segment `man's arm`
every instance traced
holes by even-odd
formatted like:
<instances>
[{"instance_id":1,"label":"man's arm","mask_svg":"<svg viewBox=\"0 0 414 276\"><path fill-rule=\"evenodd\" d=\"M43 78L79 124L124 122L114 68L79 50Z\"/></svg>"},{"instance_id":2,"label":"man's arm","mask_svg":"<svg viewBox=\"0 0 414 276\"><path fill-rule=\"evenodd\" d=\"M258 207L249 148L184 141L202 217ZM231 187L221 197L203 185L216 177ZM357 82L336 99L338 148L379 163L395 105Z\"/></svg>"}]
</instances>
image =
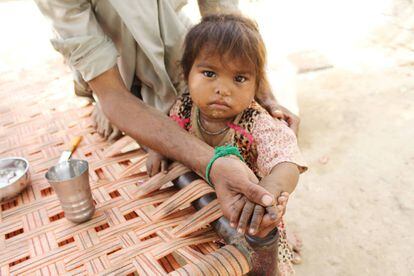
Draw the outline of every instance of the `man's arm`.
<instances>
[{"instance_id":1,"label":"man's arm","mask_svg":"<svg viewBox=\"0 0 414 276\"><path fill-rule=\"evenodd\" d=\"M131 94L124 85L117 67L116 66L88 82L90 86L99 99L103 112L113 124L133 138L141 144L145 145L171 159L179 161L204 178L207 165L213 156L213 150L210 146L183 130L163 113L147 105ZM263 188L257 185L258 180L247 166L237 158L223 157L216 160L212 167L210 175L212 183L216 185L216 190L224 215L229 218L232 212L230 205L240 192L254 202L267 206L271 205L274 200L273 196Z\"/></svg>"},{"instance_id":2,"label":"man's arm","mask_svg":"<svg viewBox=\"0 0 414 276\"><path fill-rule=\"evenodd\" d=\"M62 54L69 65L80 74L85 81L88 81L111 68L115 65L118 54L114 44L108 36L102 30L93 12L90 1L86 0L69 1L61 0L35 0L38 7L44 16L51 21L54 31L54 37L50 40L54 48Z\"/></svg>"},{"instance_id":3,"label":"man's arm","mask_svg":"<svg viewBox=\"0 0 414 276\"><path fill-rule=\"evenodd\" d=\"M186 165L197 173L203 176L205 167L213 155L213 151L211 147L206 144L199 141L196 137L189 135L185 131L175 124L164 114L152 107L146 104L131 94L125 86L118 71L117 66L113 68L95 78L88 83L98 98L102 109L107 118L122 131L126 133L133 138L139 143L145 145L154 150L161 153L169 158L179 161ZM196 156L190 153L197 153Z\"/></svg>"}]
</instances>

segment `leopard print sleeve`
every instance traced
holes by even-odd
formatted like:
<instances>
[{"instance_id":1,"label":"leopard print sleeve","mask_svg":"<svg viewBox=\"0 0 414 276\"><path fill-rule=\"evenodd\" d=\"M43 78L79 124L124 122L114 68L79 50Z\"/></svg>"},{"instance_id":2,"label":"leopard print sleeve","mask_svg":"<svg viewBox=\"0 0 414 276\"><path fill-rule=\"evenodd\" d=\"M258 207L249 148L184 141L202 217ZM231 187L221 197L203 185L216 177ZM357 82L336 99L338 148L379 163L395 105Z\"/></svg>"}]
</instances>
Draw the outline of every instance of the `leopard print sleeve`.
<instances>
[{"instance_id":1,"label":"leopard print sleeve","mask_svg":"<svg viewBox=\"0 0 414 276\"><path fill-rule=\"evenodd\" d=\"M178 98L170 110L169 115L170 118L178 123L183 129L188 130L189 128L191 112L192 101L188 93L184 93L183 95Z\"/></svg>"}]
</instances>

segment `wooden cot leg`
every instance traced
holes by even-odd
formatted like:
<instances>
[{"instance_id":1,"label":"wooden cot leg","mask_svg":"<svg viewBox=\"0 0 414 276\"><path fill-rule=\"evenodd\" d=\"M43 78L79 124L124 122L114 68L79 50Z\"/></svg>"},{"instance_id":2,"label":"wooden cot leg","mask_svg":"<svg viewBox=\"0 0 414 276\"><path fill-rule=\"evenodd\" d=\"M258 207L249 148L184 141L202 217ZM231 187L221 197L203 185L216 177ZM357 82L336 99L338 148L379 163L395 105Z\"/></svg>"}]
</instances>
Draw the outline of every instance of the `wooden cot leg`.
<instances>
[{"instance_id":1,"label":"wooden cot leg","mask_svg":"<svg viewBox=\"0 0 414 276\"><path fill-rule=\"evenodd\" d=\"M278 232L276 227L266 238L258 238L239 234L235 229L231 227L227 219L222 217L212 223L211 223L218 235L224 239L226 243L234 246L248 263L249 270L234 274L230 273L227 275L242 275L250 271L249 275L277 275L278 271L277 263L278 247ZM173 180L174 185L180 189L184 188L200 177L193 172L188 172ZM199 264L195 266L191 265L187 265L183 267L182 274L173 274L176 275L210 275L212 272L205 274L202 273L204 268L208 269L205 265ZM198 210L204 207L216 198L215 193L209 193L191 203ZM188 271L185 269L192 269Z\"/></svg>"}]
</instances>

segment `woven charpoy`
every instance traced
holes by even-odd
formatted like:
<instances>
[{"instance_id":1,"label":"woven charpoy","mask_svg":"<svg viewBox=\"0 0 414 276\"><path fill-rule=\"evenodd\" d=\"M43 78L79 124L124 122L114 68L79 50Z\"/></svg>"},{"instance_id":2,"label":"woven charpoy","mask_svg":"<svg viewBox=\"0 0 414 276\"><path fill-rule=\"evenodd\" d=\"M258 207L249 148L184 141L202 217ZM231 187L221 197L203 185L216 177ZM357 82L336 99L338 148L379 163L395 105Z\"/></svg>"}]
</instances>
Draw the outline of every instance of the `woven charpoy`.
<instances>
[{"instance_id":1,"label":"woven charpoy","mask_svg":"<svg viewBox=\"0 0 414 276\"><path fill-rule=\"evenodd\" d=\"M232 245L221 246L218 237L208 224L222 215L216 200L197 212L190 204L193 200L214 191L203 180L197 180L180 191L172 187L171 181L189 170L175 162L167 175L158 174L149 180L145 168L146 153L129 137L124 137L113 144L104 141L95 131L91 117L93 106L90 102L74 96L52 85L50 89L35 92L23 87L12 92L6 89L0 91L0 157L17 156L25 157L30 162L31 185L17 197L1 203L0 216L0 275L35 274L47 275L104 274L129 275L164 275L170 273L174 275L241 275L249 271L247 259ZM89 175L96 211L92 219L77 225L66 220L56 195L44 177L47 169L57 163L61 152L67 148L72 137L82 135L83 140L72 157L87 160L90 166Z\"/></svg>"}]
</instances>

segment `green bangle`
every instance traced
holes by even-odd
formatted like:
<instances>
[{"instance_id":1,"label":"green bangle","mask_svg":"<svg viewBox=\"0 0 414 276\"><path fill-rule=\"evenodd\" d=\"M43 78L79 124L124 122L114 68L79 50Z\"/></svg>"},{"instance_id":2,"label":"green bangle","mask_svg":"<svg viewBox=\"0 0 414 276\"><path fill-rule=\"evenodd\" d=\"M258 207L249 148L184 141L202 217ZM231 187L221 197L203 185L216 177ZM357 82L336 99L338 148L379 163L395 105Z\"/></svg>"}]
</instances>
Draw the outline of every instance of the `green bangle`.
<instances>
[{"instance_id":1,"label":"green bangle","mask_svg":"<svg viewBox=\"0 0 414 276\"><path fill-rule=\"evenodd\" d=\"M240 160L244 162L243 158L240 153L236 147L229 145L225 145L227 146L220 146L215 148L214 155L209 162L206 168L206 172L205 176L207 181L210 186L213 186L210 180L210 174L211 168L213 164L218 158L230 155L234 155L240 158Z\"/></svg>"}]
</instances>

